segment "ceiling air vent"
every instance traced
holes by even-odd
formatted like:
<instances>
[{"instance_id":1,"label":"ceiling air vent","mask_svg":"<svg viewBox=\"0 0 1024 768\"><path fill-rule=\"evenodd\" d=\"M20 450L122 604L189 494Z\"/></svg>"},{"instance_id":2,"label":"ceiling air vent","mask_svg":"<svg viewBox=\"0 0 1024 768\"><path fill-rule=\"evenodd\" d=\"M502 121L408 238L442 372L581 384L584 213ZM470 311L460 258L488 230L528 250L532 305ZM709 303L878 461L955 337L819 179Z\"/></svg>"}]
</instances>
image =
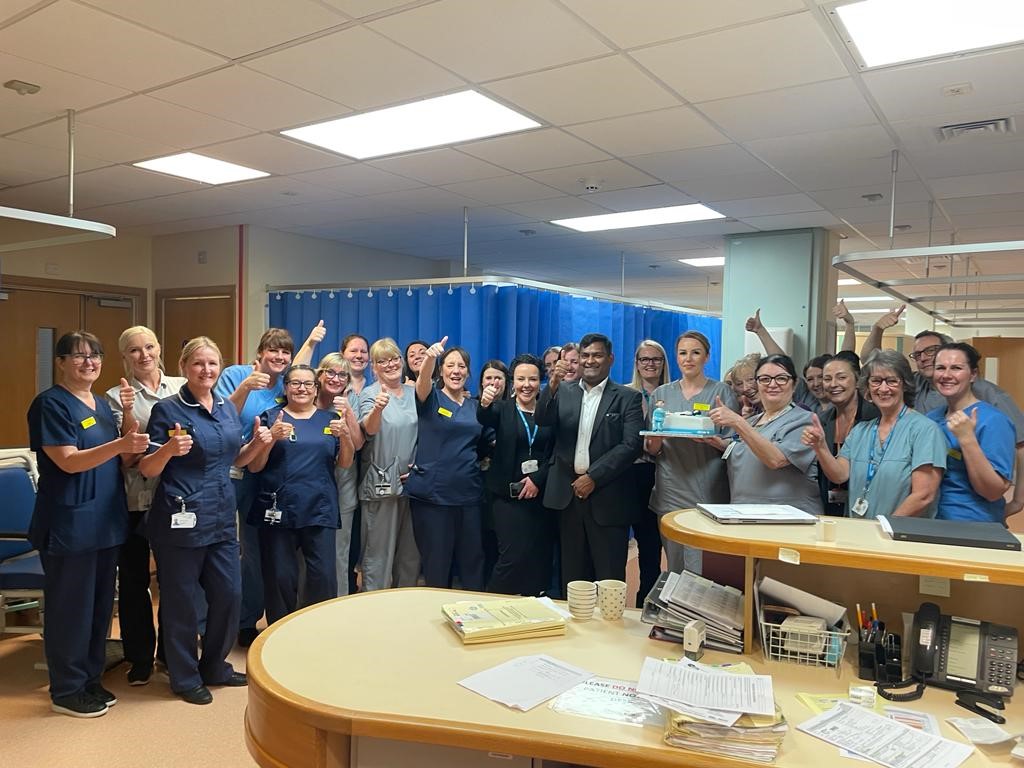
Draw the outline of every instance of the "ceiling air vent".
<instances>
[{"instance_id":1,"label":"ceiling air vent","mask_svg":"<svg viewBox=\"0 0 1024 768\"><path fill-rule=\"evenodd\" d=\"M942 126L937 129L939 141L947 141L959 138L983 135L1002 135L1014 133L1016 129L1012 118L1006 117Z\"/></svg>"}]
</instances>

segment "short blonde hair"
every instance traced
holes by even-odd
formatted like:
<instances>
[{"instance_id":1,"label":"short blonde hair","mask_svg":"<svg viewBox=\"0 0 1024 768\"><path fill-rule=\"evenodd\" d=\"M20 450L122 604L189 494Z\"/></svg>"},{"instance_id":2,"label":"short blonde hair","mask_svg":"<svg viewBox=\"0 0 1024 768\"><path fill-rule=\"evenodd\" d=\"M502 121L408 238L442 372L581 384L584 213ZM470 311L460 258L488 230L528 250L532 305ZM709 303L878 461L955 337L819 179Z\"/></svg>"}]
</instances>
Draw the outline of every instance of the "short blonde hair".
<instances>
[{"instance_id":1,"label":"short blonde hair","mask_svg":"<svg viewBox=\"0 0 1024 768\"><path fill-rule=\"evenodd\" d=\"M402 358L401 350L392 338L386 337L377 340L370 346L369 351L370 362L375 365L379 359L388 359L396 357Z\"/></svg>"},{"instance_id":2,"label":"short blonde hair","mask_svg":"<svg viewBox=\"0 0 1024 768\"><path fill-rule=\"evenodd\" d=\"M127 353L130 340L137 335L142 335L153 341L160 350L157 355L157 361L159 369L163 372L164 366L162 355L162 346L157 338L155 333L148 327L141 325L137 325L125 329L120 335L118 341L118 348L122 358L123 368L127 377L130 378L133 376L132 366L127 357Z\"/></svg>"},{"instance_id":3,"label":"short blonde hair","mask_svg":"<svg viewBox=\"0 0 1024 768\"><path fill-rule=\"evenodd\" d=\"M220 367L223 368L223 357L217 344L211 338L204 336L199 336L190 340L183 346L179 360L179 373L184 376L185 367L189 359L199 350L203 348L209 348L216 352Z\"/></svg>"}]
</instances>

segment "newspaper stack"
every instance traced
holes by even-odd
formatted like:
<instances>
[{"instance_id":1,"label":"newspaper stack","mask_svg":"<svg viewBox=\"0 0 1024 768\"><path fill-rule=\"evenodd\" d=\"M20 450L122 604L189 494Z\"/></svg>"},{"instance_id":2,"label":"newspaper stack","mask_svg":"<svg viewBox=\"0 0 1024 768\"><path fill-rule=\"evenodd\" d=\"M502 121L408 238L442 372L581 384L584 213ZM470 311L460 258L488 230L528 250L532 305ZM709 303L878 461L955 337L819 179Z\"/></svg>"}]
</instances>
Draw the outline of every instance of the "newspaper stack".
<instances>
[{"instance_id":1,"label":"newspaper stack","mask_svg":"<svg viewBox=\"0 0 1024 768\"><path fill-rule=\"evenodd\" d=\"M652 637L682 642L682 631L689 620L700 619L706 624L706 648L739 654L743 652L743 594L735 588L721 585L691 572L684 571L678 574L670 572L662 574L645 600L641 621L654 625Z\"/></svg>"}]
</instances>

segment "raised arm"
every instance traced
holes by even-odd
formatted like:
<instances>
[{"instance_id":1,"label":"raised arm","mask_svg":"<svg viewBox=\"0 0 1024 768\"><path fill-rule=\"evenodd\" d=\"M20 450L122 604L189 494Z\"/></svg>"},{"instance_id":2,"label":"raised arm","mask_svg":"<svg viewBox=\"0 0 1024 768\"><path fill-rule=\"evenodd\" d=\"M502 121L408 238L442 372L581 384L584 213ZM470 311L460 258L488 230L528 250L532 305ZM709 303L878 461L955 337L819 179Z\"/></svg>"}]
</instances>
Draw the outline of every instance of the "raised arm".
<instances>
[{"instance_id":1,"label":"raised arm","mask_svg":"<svg viewBox=\"0 0 1024 768\"><path fill-rule=\"evenodd\" d=\"M437 359L443 354L445 345L448 339L448 335L428 347L419 373L416 381L415 390L418 401L425 402L430 395L433 385L433 374Z\"/></svg>"},{"instance_id":2,"label":"raised arm","mask_svg":"<svg viewBox=\"0 0 1024 768\"><path fill-rule=\"evenodd\" d=\"M900 317L905 310L906 306L904 303L893 308L877 320L872 326L861 350L860 355L862 361L866 360L871 353L881 348L882 342L882 337L885 330L892 327L898 322Z\"/></svg>"},{"instance_id":3,"label":"raised arm","mask_svg":"<svg viewBox=\"0 0 1024 768\"><path fill-rule=\"evenodd\" d=\"M785 352L767 331L760 318L760 309L758 308L753 316L747 318L745 325L745 329L756 334L761 342L765 350L767 355L778 354L785 354Z\"/></svg>"},{"instance_id":4,"label":"raised arm","mask_svg":"<svg viewBox=\"0 0 1024 768\"><path fill-rule=\"evenodd\" d=\"M293 357L292 365L311 365L316 346L322 341L326 334L326 328L322 319L315 325L306 340Z\"/></svg>"},{"instance_id":5,"label":"raised arm","mask_svg":"<svg viewBox=\"0 0 1024 768\"><path fill-rule=\"evenodd\" d=\"M833 307L833 315L837 321L842 321L844 325L844 333L842 345L839 347L843 351L848 351L852 352L856 350L856 331L854 318L842 299Z\"/></svg>"},{"instance_id":6,"label":"raised arm","mask_svg":"<svg viewBox=\"0 0 1024 768\"><path fill-rule=\"evenodd\" d=\"M849 462L846 458L833 456L825 441L824 431L817 414L812 413L812 425L805 428L801 436L801 441L813 449L821 469L831 482L838 484L846 483L849 478Z\"/></svg>"}]
</instances>

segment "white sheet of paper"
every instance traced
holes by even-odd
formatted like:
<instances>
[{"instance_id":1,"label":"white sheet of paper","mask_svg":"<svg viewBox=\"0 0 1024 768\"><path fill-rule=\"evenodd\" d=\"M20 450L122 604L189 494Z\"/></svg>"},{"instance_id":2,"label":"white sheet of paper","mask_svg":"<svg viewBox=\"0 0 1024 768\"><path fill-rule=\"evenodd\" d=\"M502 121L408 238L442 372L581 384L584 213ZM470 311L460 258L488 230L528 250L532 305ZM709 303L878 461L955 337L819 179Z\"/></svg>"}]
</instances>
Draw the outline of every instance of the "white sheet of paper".
<instances>
[{"instance_id":1,"label":"white sheet of paper","mask_svg":"<svg viewBox=\"0 0 1024 768\"><path fill-rule=\"evenodd\" d=\"M567 619L571 618L572 614L565 608L557 604L549 597L545 596L538 598L538 602L539 602L560 615L564 618Z\"/></svg>"},{"instance_id":2,"label":"white sheet of paper","mask_svg":"<svg viewBox=\"0 0 1024 768\"><path fill-rule=\"evenodd\" d=\"M973 747L926 733L848 702L839 702L835 707L799 725L797 729L890 768L956 768L972 754Z\"/></svg>"},{"instance_id":3,"label":"white sheet of paper","mask_svg":"<svg viewBox=\"0 0 1024 768\"><path fill-rule=\"evenodd\" d=\"M952 717L946 718L946 722L952 725L966 738L973 744L993 745L1009 741L1015 737L993 722L981 717L969 718Z\"/></svg>"},{"instance_id":4,"label":"white sheet of paper","mask_svg":"<svg viewBox=\"0 0 1024 768\"><path fill-rule=\"evenodd\" d=\"M772 678L766 675L744 675L712 674L678 664L665 662L648 657L644 661L637 687L638 692L693 706L732 712L771 715L775 713Z\"/></svg>"},{"instance_id":5,"label":"white sheet of paper","mask_svg":"<svg viewBox=\"0 0 1024 768\"><path fill-rule=\"evenodd\" d=\"M459 681L459 685L492 700L513 708L526 711L592 677L592 673L546 655L533 655L514 658L497 666L484 670Z\"/></svg>"}]
</instances>

